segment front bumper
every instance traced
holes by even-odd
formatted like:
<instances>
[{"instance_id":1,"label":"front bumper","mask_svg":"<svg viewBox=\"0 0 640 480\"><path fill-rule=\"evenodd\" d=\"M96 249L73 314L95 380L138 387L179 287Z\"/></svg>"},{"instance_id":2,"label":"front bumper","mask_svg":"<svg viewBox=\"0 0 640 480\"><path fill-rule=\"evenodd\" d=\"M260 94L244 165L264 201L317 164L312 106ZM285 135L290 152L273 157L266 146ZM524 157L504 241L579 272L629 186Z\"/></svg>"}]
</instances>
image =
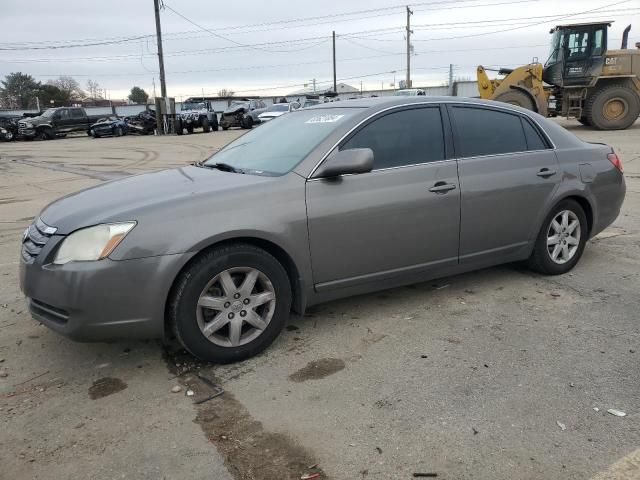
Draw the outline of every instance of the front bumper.
<instances>
[{"instance_id":1,"label":"front bumper","mask_svg":"<svg viewBox=\"0 0 640 480\"><path fill-rule=\"evenodd\" d=\"M18 136L24 138L34 138L36 135L36 130L32 128L19 128L18 132Z\"/></svg>"},{"instance_id":2,"label":"front bumper","mask_svg":"<svg viewBox=\"0 0 640 480\"><path fill-rule=\"evenodd\" d=\"M27 303L33 318L67 337L81 341L101 341L119 338L161 338L164 333L165 305L173 281L191 254L167 255L130 260L116 261L108 259L92 262L73 262L63 265L48 263L63 237L54 235L32 264L20 259L20 286L27 299Z\"/></svg>"},{"instance_id":3,"label":"front bumper","mask_svg":"<svg viewBox=\"0 0 640 480\"><path fill-rule=\"evenodd\" d=\"M220 122L220 126L224 128L233 127L241 127L242 125L243 114L223 114Z\"/></svg>"}]
</instances>

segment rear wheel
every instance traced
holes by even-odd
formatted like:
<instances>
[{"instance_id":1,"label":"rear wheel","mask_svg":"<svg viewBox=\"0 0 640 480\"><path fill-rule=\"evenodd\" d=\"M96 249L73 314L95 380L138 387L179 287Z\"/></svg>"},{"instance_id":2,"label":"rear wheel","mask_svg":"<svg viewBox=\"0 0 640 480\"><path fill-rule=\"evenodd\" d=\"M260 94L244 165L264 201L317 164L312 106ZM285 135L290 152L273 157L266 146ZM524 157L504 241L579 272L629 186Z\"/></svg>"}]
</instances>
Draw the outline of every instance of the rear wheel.
<instances>
[{"instance_id":1,"label":"rear wheel","mask_svg":"<svg viewBox=\"0 0 640 480\"><path fill-rule=\"evenodd\" d=\"M209 133L211 129L210 130L210 126L209 121L207 117L204 117L203 116L201 124L202 123L203 132L205 133Z\"/></svg>"},{"instance_id":2,"label":"rear wheel","mask_svg":"<svg viewBox=\"0 0 640 480\"><path fill-rule=\"evenodd\" d=\"M585 110L585 115L591 125L600 130L616 130L625 129L631 126L637 119L640 114L640 96L631 88L625 84L611 84L602 87L594 92L587 98Z\"/></svg>"},{"instance_id":3,"label":"rear wheel","mask_svg":"<svg viewBox=\"0 0 640 480\"><path fill-rule=\"evenodd\" d=\"M574 200L568 199L560 202L550 213L545 220L537 238L533 253L528 261L529 267L540 273L551 275L563 274L569 271L577 264L584 250L588 234L588 224L583 208Z\"/></svg>"},{"instance_id":4,"label":"rear wheel","mask_svg":"<svg viewBox=\"0 0 640 480\"><path fill-rule=\"evenodd\" d=\"M177 119L175 124L176 134L179 135L183 135L184 131L183 130L183 125L181 119Z\"/></svg>"},{"instance_id":5,"label":"rear wheel","mask_svg":"<svg viewBox=\"0 0 640 480\"><path fill-rule=\"evenodd\" d=\"M286 271L278 261L267 252L248 244L239 244L214 249L202 255L181 274L173 291L168 313L178 339L189 352L203 360L224 363L238 361L255 355L268 347L279 334L289 316L291 304L291 288Z\"/></svg>"},{"instance_id":6,"label":"rear wheel","mask_svg":"<svg viewBox=\"0 0 640 480\"><path fill-rule=\"evenodd\" d=\"M530 110L535 111L535 106L533 100L525 93L521 91L517 90L511 90L497 96L494 100L499 101L524 108Z\"/></svg>"}]
</instances>

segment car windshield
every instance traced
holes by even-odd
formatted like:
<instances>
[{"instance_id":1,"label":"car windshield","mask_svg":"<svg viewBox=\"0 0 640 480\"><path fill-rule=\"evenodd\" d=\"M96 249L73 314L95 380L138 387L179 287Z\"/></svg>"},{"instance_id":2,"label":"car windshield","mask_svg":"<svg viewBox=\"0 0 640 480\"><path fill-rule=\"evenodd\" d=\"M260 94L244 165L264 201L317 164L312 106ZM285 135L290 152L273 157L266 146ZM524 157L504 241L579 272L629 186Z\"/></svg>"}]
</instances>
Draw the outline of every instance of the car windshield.
<instances>
[{"instance_id":1,"label":"car windshield","mask_svg":"<svg viewBox=\"0 0 640 480\"><path fill-rule=\"evenodd\" d=\"M187 102L182 105L182 110L197 110L206 109L206 107L205 103L191 103Z\"/></svg>"},{"instance_id":2,"label":"car windshield","mask_svg":"<svg viewBox=\"0 0 640 480\"><path fill-rule=\"evenodd\" d=\"M51 118L55 114L56 110L57 109L50 108L43 112L42 117Z\"/></svg>"},{"instance_id":3,"label":"car windshield","mask_svg":"<svg viewBox=\"0 0 640 480\"><path fill-rule=\"evenodd\" d=\"M352 116L362 110L355 108L299 110L282 117L276 122L268 122L235 140L204 162L204 166L211 166L215 164L227 164L235 169L249 173L272 175L281 175L290 171L301 161L335 129Z\"/></svg>"},{"instance_id":4,"label":"car windshield","mask_svg":"<svg viewBox=\"0 0 640 480\"><path fill-rule=\"evenodd\" d=\"M232 101L229 107L243 107L248 108L249 106L249 102L243 101Z\"/></svg>"},{"instance_id":5,"label":"car windshield","mask_svg":"<svg viewBox=\"0 0 640 480\"><path fill-rule=\"evenodd\" d=\"M275 104L269 107L268 107L266 111L269 112L285 112L289 110L289 105L287 104Z\"/></svg>"}]
</instances>

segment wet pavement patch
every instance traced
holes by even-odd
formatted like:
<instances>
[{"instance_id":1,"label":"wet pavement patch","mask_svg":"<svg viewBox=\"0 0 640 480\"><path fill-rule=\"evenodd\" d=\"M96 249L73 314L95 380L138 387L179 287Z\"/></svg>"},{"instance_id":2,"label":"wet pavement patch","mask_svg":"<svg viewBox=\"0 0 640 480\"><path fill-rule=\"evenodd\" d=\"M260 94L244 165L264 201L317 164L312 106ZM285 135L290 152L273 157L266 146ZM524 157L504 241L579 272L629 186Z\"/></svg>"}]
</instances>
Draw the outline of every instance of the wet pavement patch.
<instances>
[{"instance_id":1,"label":"wet pavement patch","mask_svg":"<svg viewBox=\"0 0 640 480\"><path fill-rule=\"evenodd\" d=\"M92 400L94 400L105 397L123 390L127 388L127 384L118 378L104 377L93 382L92 386L89 389L89 395Z\"/></svg>"},{"instance_id":2,"label":"wet pavement patch","mask_svg":"<svg viewBox=\"0 0 640 480\"><path fill-rule=\"evenodd\" d=\"M269 479L286 480L298 480L305 474L320 473L319 480L328 478L321 468L317 467L317 461L312 454L286 435L264 430L262 423L253 419L248 410L226 389L224 394L195 406L197 413L194 422L199 425L209 441L213 444L223 457L229 473L237 480ZM181 349L174 350L165 345L163 356L170 371L175 374L182 384L199 391L201 379L200 374L205 374L210 381L220 384L220 380L215 375L215 366L198 360L188 354Z\"/></svg>"},{"instance_id":3,"label":"wet pavement patch","mask_svg":"<svg viewBox=\"0 0 640 480\"><path fill-rule=\"evenodd\" d=\"M345 368L345 364L343 360L331 358L328 358L310 362L304 367L289 376L289 379L298 383L310 380L316 380L324 378L333 374Z\"/></svg>"},{"instance_id":4,"label":"wet pavement patch","mask_svg":"<svg viewBox=\"0 0 640 480\"><path fill-rule=\"evenodd\" d=\"M287 331L296 331L300 328L294 325L288 325L285 327Z\"/></svg>"}]
</instances>

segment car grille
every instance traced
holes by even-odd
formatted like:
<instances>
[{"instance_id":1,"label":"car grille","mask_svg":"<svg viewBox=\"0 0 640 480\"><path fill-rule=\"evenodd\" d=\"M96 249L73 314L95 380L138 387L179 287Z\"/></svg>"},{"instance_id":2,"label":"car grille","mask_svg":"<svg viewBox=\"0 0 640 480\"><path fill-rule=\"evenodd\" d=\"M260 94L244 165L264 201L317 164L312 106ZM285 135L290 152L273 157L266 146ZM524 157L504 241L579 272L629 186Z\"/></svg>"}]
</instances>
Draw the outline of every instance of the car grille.
<instances>
[{"instance_id":1,"label":"car grille","mask_svg":"<svg viewBox=\"0 0 640 480\"><path fill-rule=\"evenodd\" d=\"M19 133L23 133L28 130L26 122L20 121L18 123L18 129Z\"/></svg>"},{"instance_id":2,"label":"car grille","mask_svg":"<svg viewBox=\"0 0 640 480\"><path fill-rule=\"evenodd\" d=\"M22 248L21 254L23 260L27 263L32 263L37 257L52 235L56 232L56 228L48 226L39 218L26 229L23 235Z\"/></svg>"}]
</instances>

